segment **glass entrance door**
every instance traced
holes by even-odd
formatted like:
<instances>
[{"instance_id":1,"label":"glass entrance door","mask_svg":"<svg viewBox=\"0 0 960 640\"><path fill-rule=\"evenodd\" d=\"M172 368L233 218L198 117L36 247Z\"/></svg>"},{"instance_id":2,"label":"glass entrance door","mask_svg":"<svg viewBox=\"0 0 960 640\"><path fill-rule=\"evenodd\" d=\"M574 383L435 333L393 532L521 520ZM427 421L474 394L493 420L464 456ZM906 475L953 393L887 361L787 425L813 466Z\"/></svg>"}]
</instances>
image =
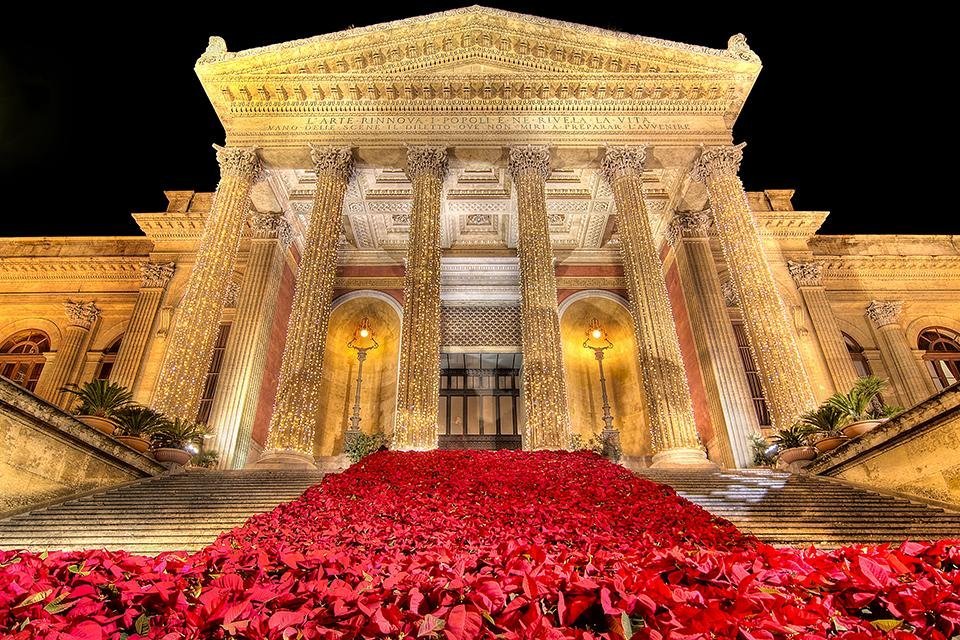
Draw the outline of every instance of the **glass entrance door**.
<instances>
[{"instance_id":1,"label":"glass entrance door","mask_svg":"<svg viewBox=\"0 0 960 640\"><path fill-rule=\"evenodd\" d=\"M442 449L520 449L521 443L519 395L522 355L518 353L442 353L439 407L440 434L438 446Z\"/></svg>"}]
</instances>

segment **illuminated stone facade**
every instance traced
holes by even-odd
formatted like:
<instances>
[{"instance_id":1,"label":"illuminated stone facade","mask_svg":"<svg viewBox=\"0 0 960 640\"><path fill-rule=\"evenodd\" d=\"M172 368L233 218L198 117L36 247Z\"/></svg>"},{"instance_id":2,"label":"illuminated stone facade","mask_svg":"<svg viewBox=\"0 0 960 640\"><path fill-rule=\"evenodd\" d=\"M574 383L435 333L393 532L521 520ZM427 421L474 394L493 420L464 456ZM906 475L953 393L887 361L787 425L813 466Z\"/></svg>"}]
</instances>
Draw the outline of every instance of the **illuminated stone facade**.
<instances>
[{"instance_id":1,"label":"illuminated stone facade","mask_svg":"<svg viewBox=\"0 0 960 640\"><path fill-rule=\"evenodd\" d=\"M425 448L458 442L560 449L598 433L603 425L596 360L583 345L586 328L596 318L614 345L603 359L613 419L628 463L749 465L748 436L761 429L789 424L803 411L869 371L891 380L888 401L907 407L949 384L952 369L921 348L928 333L960 337L960 242L953 236L817 236L827 213L794 211L789 190L745 191L738 174L743 151L732 129L762 65L740 35L721 51L488 9L473 7L239 52L214 36L195 70L224 128L227 142L215 152L222 176L215 193L169 190L167 211L134 214L143 236L106 238L16 238L0 240L0 360L5 374L57 405L70 403L60 388L104 376L130 387L138 400L178 417L208 421L223 466L309 464L340 456L356 396L364 431L384 430L396 448ZM346 346L364 317L381 345L364 359L363 384L357 395L357 354Z\"/></svg>"}]
</instances>

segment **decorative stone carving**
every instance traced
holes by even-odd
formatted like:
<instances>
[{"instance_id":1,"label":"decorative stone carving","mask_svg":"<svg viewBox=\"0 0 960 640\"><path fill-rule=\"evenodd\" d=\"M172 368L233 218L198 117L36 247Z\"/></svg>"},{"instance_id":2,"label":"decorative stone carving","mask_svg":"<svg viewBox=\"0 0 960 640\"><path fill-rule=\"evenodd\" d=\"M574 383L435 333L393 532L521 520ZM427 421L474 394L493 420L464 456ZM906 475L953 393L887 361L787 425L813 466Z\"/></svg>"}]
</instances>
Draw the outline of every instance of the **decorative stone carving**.
<instances>
[{"instance_id":1,"label":"decorative stone carving","mask_svg":"<svg viewBox=\"0 0 960 640\"><path fill-rule=\"evenodd\" d=\"M608 184L612 184L619 175L625 172L633 172L642 173L646 156L646 145L620 146L608 147L600 163L600 172Z\"/></svg>"},{"instance_id":2,"label":"decorative stone carving","mask_svg":"<svg viewBox=\"0 0 960 640\"><path fill-rule=\"evenodd\" d=\"M743 157L743 149L746 145L745 141L737 145L716 147L708 149L704 148L699 159L694 164L690 174L693 179L699 182L706 182L708 177L715 172L726 172L732 174L737 174Z\"/></svg>"},{"instance_id":3,"label":"decorative stone carving","mask_svg":"<svg viewBox=\"0 0 960 640\"><path fill-rule=\"evenodd\" d=\"M231 175L241 177L248 177L255 180L259 178L262 171L262 164L257 153L257 149L253 147L248 148L240 147L226 147L214 144L213 147L216 151L216 157L220 166L221 176Z\"/></svg>"},{"instance_id":4,"label":"decorative stone carving","mask_svg":"<svg viewBox=\"0 0 960 640\"><path fill-rule=\"evenodd\" d=\"M440 146L418 146L408 148L407 157L407 168L406 172L411 181L419 174L426 173L443 176L447 173L448 161L447 148Z\"/></svg>"},{"instance_id":5,"label":"decorative stone carving","mask_svg":"<svg viewBox=\"0 0 960 640\"><path fill-rule=\"evenodd\" d=\"M320 147L310 144L310 154L316 173L336 174L341 180L348 181L352 175L354 166L352 150L348 147Z\"/></svg>"},{"instance_id":6,"label":"decorative stone carving","mask_svg":"<svg viewBox=\"0 0 960 640\"><path fill-rule=\"evenodd\" d=\"M143 263L142 270L142 275L141 288L156 288L161 289L165 287L171 278L175 270L175 262L159 263Z\"/></svg>"},{"instance_id":7,"label":"decorative stone carving","mask_svg":"<svg viewBox=\"0 0 960 640\"><path fill-rule=\"evenodd\" d=\"M79 326L88 329L98 320L101 314L100 308L92 301L87 302L71 301L65 302L65 312L72 325Z\"/></svg>"},{"instance_id":8,"label":"decorative stone carving","mask_svg":"<svg viewBox=\"0 0 960 640\"><path fill-rule=\"evenodd\" d=\"M207 48L197 61L197 64L209 64L218 62L232 58L236 55L228 51L224 38L215 35L209 37Z\"/></svg>"},{"instance_id":9,"label":"decorative stone carving","mask_svg":"<svg viewBox=\"0 0 960 640\"><path fill-rule=\"evenodd\" d=\"M803 262L787 261L788 271L798 287L811 287L822 286L822 272L823 270L821 262Z\"/></svg>"},{"instance_id":10,"label":"decorative stone carving","mask_svg":"<svg viewBox=\"0 0 960 640\"><path fill-rule=\"evenodd\" d=\"M293 232L291 227L284 217L282 213L269 212L265 213L254 212L250 214L249 223L253 237L258 238L267 239L276 238L283 247L289 246L293 239Z\"/></svg>"},{"instance_id":11,"label":"decorative stone carving","mask_svg":"<svg viewBox=\"0 0 960 640\"><path fill-rule=\"evenodd\" d=\"M241 283L238 281L231 281L228 285L225 293L224 302L224 307L230 309L236 309L239 299L241 287Z\"/></svg>"},{"instance_id":12,"label":"decorative stone carving","mask_svg":"<svg viewBox=\"0 0 960 640\"><path fill-rule=\"evenodd\" d=\"M548 147L528 145L511 147L509 154L509 169L514 178L521 174L531 173L540 176L544 181L550 175L550 155Z\"/></svg>"},{"instance_id":13,"label":"decorative stone carving","mask_svg":"<svg viewBox=\"0 0 960 640\"><path fill-rule=\"evenodd\" d=\"M676 211L668 226L666 235L668 242L672 245L676 245L677 242L684 237L706 237L712 221L710 209L709 208L699 211Z\"/></svg>"},{"instance_id":14,"label":"decorative stone carving","mask_svg":"<svg viewBox=\"0 0 960 640\"><path fill-rule=\"evenodd\" d=\"M760 57L749 47L745 34L738 33L731 36L728 41L727 50L728 55L735 58L749 62L760 63Z\"/></svg>"},{"instance_id":15,"label":"decorative stone carving","mask_svg":"<svg viewBox=\"0 0 960 640\"><path fill-rule=\"evenodd\" d=\"M866 310L866 314L871 321L879 328L888 325L897 323L901 314L903 306L903 301L879 301L875 300L870 302Z\"/></svg>"},{"instance_id":16,"label":"decorative stone carving","mask_svg":"<svg viewBox=\"0 0 960 640\"><path fill-rule=\"evenodd\" d=\"M721 280L721 292L723 296L725 304L728 308L736 308L739 304L735 287L731 280L727 279Z\"/></svg>"}]
</instances>

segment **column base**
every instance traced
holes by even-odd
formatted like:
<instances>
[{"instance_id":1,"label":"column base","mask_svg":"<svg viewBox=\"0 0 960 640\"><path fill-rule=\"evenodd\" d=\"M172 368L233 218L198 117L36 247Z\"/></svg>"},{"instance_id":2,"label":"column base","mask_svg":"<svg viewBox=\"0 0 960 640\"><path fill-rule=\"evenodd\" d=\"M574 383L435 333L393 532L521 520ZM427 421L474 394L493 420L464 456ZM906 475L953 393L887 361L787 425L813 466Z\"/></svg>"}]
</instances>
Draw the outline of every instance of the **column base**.
<instances>
[{"instance_id":1,"label":"column base","mask_svg":"<svg viewBox=\"0 0 960 640\"><path fill-rule=\"evenodd\" d=\"M261 457L249 467L256 469L277 469L290 470L294 469L307 470L318 470L313 457L293 450L268 450L263 453Z\"/></svg>"},{"instance_id":2,"label":"column base","mask_svg":"<svg viewBox=\"0 0 960 640\"><path fill-rule=\"evenodd\" d=\"M688 448L675 448L659 452L653 456L652 461L651 468L673 468L696 469L719 469L718 465L708 459L704 451L700 449Z\"/></svg>"}]
</instances>

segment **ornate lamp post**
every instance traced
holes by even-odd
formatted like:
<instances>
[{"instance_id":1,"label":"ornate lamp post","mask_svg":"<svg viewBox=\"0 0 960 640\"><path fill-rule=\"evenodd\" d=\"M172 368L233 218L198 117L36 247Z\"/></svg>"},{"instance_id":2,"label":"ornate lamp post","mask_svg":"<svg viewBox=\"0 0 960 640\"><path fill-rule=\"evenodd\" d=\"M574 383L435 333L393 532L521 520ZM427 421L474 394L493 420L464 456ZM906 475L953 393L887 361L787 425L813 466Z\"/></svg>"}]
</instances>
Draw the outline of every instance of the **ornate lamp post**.
<instances>
[{"instance_id":1,"label":"ornate lamp post","mask_svg":"<svg viewBox=\"0 0 960 640\"><path fill-rule=\"evenodd\" d=\"M614 346L608 337L606 332L600 324L598 319L594 318L591 322L590 326L586 333L587 337L583 344L584 348L593 350L598 366L601 389L603 416L603 428L601 434L604 456L615 461L619 459L620 454L619 431L613 427L613 418L610 408L603 365L604 352Z\"/></svg>"},{"instance_id":2,"label":"ornate lamp post","mask_svg":"<svg viewBox=\"0 0 960 640\"><path fill-rule=\"evenodd\" d=\"M358 368L355 397L350 423L345 435L345 445L348 446L359 435L361 418L360 413L360 406L363 364L367 356L367 352L380 347L374 336L369 324L368 318L364 317L355 329L353 337L346 345L356 351L358 363Z\"/></svg>"}]
</instances>

